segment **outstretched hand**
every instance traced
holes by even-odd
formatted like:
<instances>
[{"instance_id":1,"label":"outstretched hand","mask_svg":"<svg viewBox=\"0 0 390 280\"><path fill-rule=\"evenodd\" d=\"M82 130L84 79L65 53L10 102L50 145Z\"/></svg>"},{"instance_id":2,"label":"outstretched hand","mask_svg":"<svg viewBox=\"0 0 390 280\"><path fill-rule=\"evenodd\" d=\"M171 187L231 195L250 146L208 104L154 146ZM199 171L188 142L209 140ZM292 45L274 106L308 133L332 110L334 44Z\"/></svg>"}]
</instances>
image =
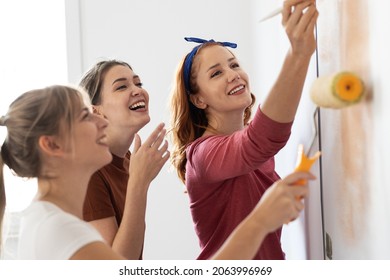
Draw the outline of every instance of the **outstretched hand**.
<instances>
[{"instance_id":1,"label":"outstretched hand","mask_svg":"<svg viewBox=\"0 0 390 280\"><path fill-rule=\"evenodd\" d=\"M130 164L129 173L133 176L137 176L139 179L144 180L149 183L155 178L171 155L168 149L168 142L164 139L166 132L164 128L164 124L160 123L147 139L142 145L141 139L137 133L135 136L134 145L130 160Z\"/></svg>"}]
</instances>

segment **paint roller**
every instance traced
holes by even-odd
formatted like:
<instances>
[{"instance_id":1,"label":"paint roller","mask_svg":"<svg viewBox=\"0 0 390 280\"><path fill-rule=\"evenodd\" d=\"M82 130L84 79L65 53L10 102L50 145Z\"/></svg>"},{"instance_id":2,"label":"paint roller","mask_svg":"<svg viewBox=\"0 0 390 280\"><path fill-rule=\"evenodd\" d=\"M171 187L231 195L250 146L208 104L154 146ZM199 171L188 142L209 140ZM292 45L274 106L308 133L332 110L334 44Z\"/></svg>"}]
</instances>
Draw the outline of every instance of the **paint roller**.
<instances>
[{"instance_id":1,"label":"paint roller","mask_svg":"<svg viewBox=\"0 0 390 280\"><path fill-rule=\"evenodd\" d=\"M361 78L356 74L352 72L345 71L327 75L318 77L314 82L311 87L310 91L310 95L312 100L318 107L331 108L337 109L346 107L357 103L361 100L364 95L365 87L363 82Z\"/></svg>"}]
</instances>

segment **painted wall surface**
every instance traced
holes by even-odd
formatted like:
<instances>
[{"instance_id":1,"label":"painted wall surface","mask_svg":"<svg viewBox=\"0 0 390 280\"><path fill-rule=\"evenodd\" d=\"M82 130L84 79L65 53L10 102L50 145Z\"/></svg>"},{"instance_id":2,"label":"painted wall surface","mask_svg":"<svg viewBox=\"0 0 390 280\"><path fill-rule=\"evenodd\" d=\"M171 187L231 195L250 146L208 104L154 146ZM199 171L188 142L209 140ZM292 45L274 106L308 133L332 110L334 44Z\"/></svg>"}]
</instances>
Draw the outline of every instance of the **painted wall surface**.
<instances>
[{"instance_id":1,"label":"painted wall surface","mask_svg":"<svg viewBox=\"0 0 390 280\"><path fill-rule=\"evenodd\" d=\"M388 114L383 108L390 101L386 94L388 87L384 85L385 73L382 69L389 62L388 55L381 51L389 33L384 31L388 17L378 10L384 9L382 1L352 0L318 0L317 4L321 14L318 24L319 62L320 75L325 75L340 71L347 70L355 72L364 80L367 90L367 96L361 103L341 110L321 109L321 138L323 155L322 160L324 215L324 229L331 241L327 246L326 258L341 259L373 259L390 258L388 236L389 232L388 207L389 198L386 184L388 180L388 149L382 137L388 137L389 128L382 125Z\"/></svg>"}]
</instances>

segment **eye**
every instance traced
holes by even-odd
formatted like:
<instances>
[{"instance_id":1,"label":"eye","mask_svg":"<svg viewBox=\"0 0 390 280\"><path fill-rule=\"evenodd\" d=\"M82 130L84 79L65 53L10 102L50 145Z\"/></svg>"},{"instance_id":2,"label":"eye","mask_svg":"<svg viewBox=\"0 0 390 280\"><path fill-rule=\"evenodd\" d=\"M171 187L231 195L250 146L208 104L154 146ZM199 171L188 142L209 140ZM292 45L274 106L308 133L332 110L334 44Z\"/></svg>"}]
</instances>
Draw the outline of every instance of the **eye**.
<instances>
[{"instance_id":1,"label":"eye","mask_svg":"<svg viewBox=\"0 0 390 280\"><path fill-rule=\"evenodd\" d=\"M213 78L221 74L223 72L219 70L214 72L213 72L211 76L211 78Z\"/></svg>"},{"instance_id":2,"label":"eye","mask_svg":"<svg viewBox=\"0 0 390 280\"><path fill-rule=\"evenodd\" d=\"M144 87L143 86L143 83L141 82L137 83L135 85L140 88Z\"/></svg>"},{"instance_id":3,"label":"eye","mask_svg":"<svg viewBox=\"0 0 390 280\"><path fill-rule=\"evenodd\" d=\"M87 121L91 119L91 115L93 115L89 112L90 111L86 109L85 111L84 109L81 119L83 121Z\"/></svg>"},{"instance_id":4,"label":"eye","mask_svg":"<svg viewBox=\"0 0 390 280\"><path fill-rule=\"evenodd\" d=\"M118 89L115 90L123 90L127 89L127 85L122 85L116 88Z\"/></svg>"},{"instance_id":5,"label":"eye","mask_svg":"<svg viewBox=\"0 0 390 280\"><path fill-rule=\"evenodd\" d=\"M233 68L239 68L240 66L237 62L233 62L235 63L232 63L230 67Z\"/></svg>"}]
</instances>

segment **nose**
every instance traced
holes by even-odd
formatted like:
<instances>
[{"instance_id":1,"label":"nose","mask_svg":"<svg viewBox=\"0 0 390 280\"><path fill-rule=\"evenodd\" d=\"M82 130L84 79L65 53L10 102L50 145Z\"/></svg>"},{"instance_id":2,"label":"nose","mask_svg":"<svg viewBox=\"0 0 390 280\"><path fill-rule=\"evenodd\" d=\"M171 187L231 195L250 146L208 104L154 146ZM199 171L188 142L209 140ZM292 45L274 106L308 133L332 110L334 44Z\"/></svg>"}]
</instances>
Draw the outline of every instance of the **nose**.
<instances>
[{"instance_id":1,"label":"nose","mask_svg":"<svg viewBox=\"0 0 390 280\"><path fill-rule=\"evenodd\" d=\"M228 81L229 83L235 81L236 79L240 79L240 77L239 73L231 69L230 70L228 76Z\"/></svg>"},{"instance_id":2,"label":"nose","mask_svg":"<svg viewBox=\"0 0 390 280\"><path fill-rule=\"evenodd\" d=\"M102 116L93 114L95 118L96 123L98 127L98 128L103 129L104 129L108 126L109 122L107 119Z\"/></svg>"},{"instance_id":3,"label":"nose","mask_svg":"<svg viewBox=\"0 0 390 280\"><path fill-rule=\"evenodd\" d=\"M143 89L135 85L133 85L131 89L131 95L133 96L137 96L141 95Z\"/></svg>"}]
</instances>

